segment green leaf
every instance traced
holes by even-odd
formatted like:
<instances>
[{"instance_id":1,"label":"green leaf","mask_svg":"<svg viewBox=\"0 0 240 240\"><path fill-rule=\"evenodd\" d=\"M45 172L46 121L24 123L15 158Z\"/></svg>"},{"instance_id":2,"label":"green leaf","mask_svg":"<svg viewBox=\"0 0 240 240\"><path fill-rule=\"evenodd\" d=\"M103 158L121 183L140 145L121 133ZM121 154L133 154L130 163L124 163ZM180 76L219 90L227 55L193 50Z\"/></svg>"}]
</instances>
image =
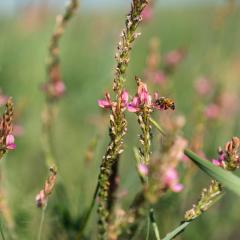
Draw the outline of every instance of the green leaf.
<instances>
[{"instance_id":1,"label":"green leaf","mask_svg":"<svg viewBox=\"0 0 240 240\"><path fill-rule=\"evenodd\" d=\"M161 134L165 136L166 135L164 130L162 128L154 119L150 118L150 122L156 127Z\"/></svg>"},{"instance_id":2,"label":"green leaf","mask_svg":"<svg viewBox=\"0 0 240 240\"><path fill-rule=\"evenodd\" d=\"M218 181L226 188L227 188L236 194L240 196L240 178L236 176L230 172L223 169L214 165L210 161L203 159L188 149L185 150L185 155L186 155L202 170L211 177Z\"/></svg>"},{"instance_id":3,"label":"green leaf","mask_svg":"<svg viewBox=\"0 0 240 240\"><path fill-rule=\"evenodd\" d=\"M183 231L184 231L184 229L192 222L183 222L183 223L171 232L166 235L162 240L169 240L173 239Z\"/></svg>"}]
</instances>

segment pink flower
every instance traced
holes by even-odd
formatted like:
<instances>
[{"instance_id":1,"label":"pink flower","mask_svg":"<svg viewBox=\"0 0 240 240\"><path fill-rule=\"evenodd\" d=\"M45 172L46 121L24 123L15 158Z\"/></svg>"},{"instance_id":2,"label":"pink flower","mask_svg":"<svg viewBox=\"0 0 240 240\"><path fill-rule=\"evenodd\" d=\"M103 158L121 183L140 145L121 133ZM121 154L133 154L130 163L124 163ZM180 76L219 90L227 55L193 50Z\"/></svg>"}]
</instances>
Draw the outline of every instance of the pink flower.
<instances>
[{"instance_id":1,"label":"pink flower","mask_svg":"<svg viewBox=\"0 0 240 240\"><path fill-rule=\"evenodd\" d=\"M146 84L145 84L141 82L140 81L138 88L138 96L140 100L140 104L151 104L151 97L148 93L148 90Z\"/></svg>"},{"instance_id":2,"label":"pink flower","mask_svg":"<svg viewBox=\"0 0 240 240\"><path fill-rule=\"evenodd\" d=\"M54 87L56 97L57 96L62 96L64 94L65 90L65 86L63 81L58 81L53 85Z\"/></svg>"},{"instance_id":3,"label":"pink flower","mask_svg":"<svg viewBox=\"0 0 240 240\"><path fill-rule=\"evenodd\" d=\"M165 173L163 180L166 187L171 189L174 192L178 192L182 191L183 187L183 185L179 183L179 177L177 172L175 168L169 168Z\"/></svg>"},{"instance_id":4,"label":"pink flower","mask_svg":"<svg viewBox=\"0 0 240 240\"><path fill-rule=\"evenodd\" d=\"M24 131L23 127L22 126L18 124L14 124L13 127L12 135L13 134L15 136L19 136L23 135Z\"/></svg>"},{"instance_id":5,"label":"pink flower","mask_svg":"<svg viewBox=\"0 0 240 240\"><path fill-rule=\"evenodd\" d=\"M138 112L140 109L139 105L140 107L140 101L138 97L134 97L132 101L132 103L131 101L128 105L128 111L131 112Z\"/></svg>"},{"instance_id":6,"label":"pink flower","mask_svg":"<svg viewBox=\"0 0 240 240\"><path fill-rule=\"evenodd\" d=\"M183 59L185 55L185 53L182 49L179 49L171 51L165 55L164 60L164 61L167 66L174 67L180 63Z\"/></svg>"},{"instance_id":7,"label":"pink flower","mask_svg":"<svg viewBox=\"0 0 240 240\"><path fill-rule=\"evenodd\" d=\"M220 105L223 112L224 117L232 117L232 115L238 111L239 107L240 100L237 94L233 92L229 92L225 91L219 97L219 105Z\"/></svg>"},{"instance_id":8,"label":"pink flower","mask_svg":"<svg viewBox=\"0 0 240 240\"><path fill-rule=\"evenodd\" d=\"M122 94L121 92L121 104L123 108L126 108L128 104L128 92L126 90L123 90Z\"/></svg>"},{"instance_id":9,"label":"pink flower","mask_svg":"<svg viewBox=\"0 0 240 240\"><path fill-rule=\"evenodd\" d=\"M144 22L151 20L153 15L153 10L152 6L148 5L147 5L142 12L141 15Z\"/></svg>"},{"instance_id":10,"label":"pink flower","mask_svg":"<svg viewBox=\"0 0 240 240\"><path fill-rule=\"evenodd\" d=\"M105 99L102 99L98 100L98 103L99 107L109 109L114 109L112 110L116 109L117 103L118 102L112 102L110 96L110 94L108 93L105 94ZM124 110L127 108L128 104L128 92L125 90L123 90L120 97L121 103L121 109Z\"/></svg>"},{"instance_id":11,"label":"pink flower","mask_svg":"<svg viewBox=\"0 0 240 240\"><path fill-rule=\"evenodd\" d=\"M142 105L143 107L144 105L150 107L152 106L152 97L149 95L147 87L143 82L139 82L138 88L137 90L137 94L133 99L128 105L128 111L131 112L136 112L140 111Z\"/></svg>"},{"instance_id":12,"label":"pink flower","mask_svg":"<svg viewBox=\"0 0 240 240\"><path fill-rule=\"evenodd\" d=\"M56 98L61 97L65 92L65 86L63 81L59 80L50 82L45 83L42 87L42 90L48 94L48 96Z\"/></svg>"},{"instance_id":13,"label":"pink flower","mask_svg":"<svg viewBox=\"0 0 240 240\"><path fill-rule=\"evenodd\" d=\"M216 104L213 103L211 104L205 108L205 109L204 113L207 118L212 119L217 119L220 115L220 107Z\"/></svg>"},{"instance_id":14,"label":"pink flower","mask_svg":"<svg viewBox=\"0 0 240 240\"><path fill-rule=\"evenodd\" d=\"M8 97L2 94L0 90L0 106L5 105L7 103L8 99Z\"/></svg>"},{"instance_id":15,"label":"pink flower","mask_svg":"<svg viewBox=\"0 0 240 240\"><path fill-rule=\"evenodd\" d=\"M47 202L47 198L45 194L44 190L41 190L37 195L35 200L36 202L37 207L41 208L45 206Z\"/></svg>"},{"instance_id":16,"label":"pink flower","mask_svg":"<svg viewBox=\"0 0 240 240\"><path fill-rule=\"evenodd\" d=\"M153 76L153 77L152 81L157 84L162 85L166 82L166 76L163 71L156 71Z\"/></svg>"},{"instance_id":17,"label":"pink flower","mask_svg":"<svg viewBox=\"0 0 240 240\"><path fill-rule=\"evenodd\" d=\"M6 140L6 149L10 150L14 150L16 148L16 144L14 143L14 139L15 140L13 135L9 134L11 135L7 135Z\"/></svg>"},{"instance_id":18,"label":"pink flower","mask_svg":"<svg viewBox=\"0 0 240 240\"><path fill-rule=\"evenodd\" d=\"M209 79L205 77L202 77L198 79L197 80L195 83L195 88L198 94L202 96L205 96L211 93L213 85L212 87L212 85Z\"/></svg>"},{"instance_id":19,"label":"pink flower","mask_svg":"<svg viewBox=\"0 0 240 240\"><path fill-rule=\"evenodd\" d=\"M187 147L188 143L186 139L180 136L177 136L175 141L170 151L169 155L171 159L175 159L177 161L181 160L182 158L183 160L184 154L184 149Z\"/></svg>"},{"instance_id":20,"label":"pink flower","mask_svg":"<svg viewBox=\"0 0 240 240\"><path fill-rule=\"evenodd\" d=\"M112 107L112 103L110 99L110 94L108 93L105 94L105 99L102 99L98 100L98 103L99 107L104 108L111 108Z\"/></svg>"},{"instance_id":21,"label":"pink flower","mask_svg":"<svg viewBox=\"0 0 240 240\"><path fill-rule=\"evenodd\" d=\"M138 112L142 109L140 108L146 107L152 110L156 109L157 110L166 110L170 108L174 111L175 107L174 103L171 99L163 97L159 97L157 93L154 93L153 98L152 97L148 92L147 85L140 81L138 81L138 87L136 96L133 99L128 105L128 111L131 112Z\"/></svg>"},{"instance_id":22,"label":"pink flower","mask_svg":"<svg viewBox=\"0 0 240 240\"><path fill-rule=\"evenodd\" d=\"M140 174L140 175L145 176L147 176L149 171L147 165L146 165L142 163L140 163L140 165L139 163L137 167Z\"/></svg>"},{"instance_id":23,"label":"pink flower","mask_svg":"<svg viewBox=\"0 0 240 240\"><path fill-rule=\"evenodd\" d=\"M218 159L213 159L212 162L213 164L220 167L224 167L224 163L226 158L226 156L225 152L220 149L219 152L219 154Z\"/></svg>"},{"instance_id":24,"label":"pink flower","mask_svg":"<svg viewBox=\"0 0 240 240\"><path fill-rule=\"evenodd\" d=\"M218 159L214 159L213 158L212 163L217 166L222 166L222 161L221 163Z\"/></svg>"}]
</instances>

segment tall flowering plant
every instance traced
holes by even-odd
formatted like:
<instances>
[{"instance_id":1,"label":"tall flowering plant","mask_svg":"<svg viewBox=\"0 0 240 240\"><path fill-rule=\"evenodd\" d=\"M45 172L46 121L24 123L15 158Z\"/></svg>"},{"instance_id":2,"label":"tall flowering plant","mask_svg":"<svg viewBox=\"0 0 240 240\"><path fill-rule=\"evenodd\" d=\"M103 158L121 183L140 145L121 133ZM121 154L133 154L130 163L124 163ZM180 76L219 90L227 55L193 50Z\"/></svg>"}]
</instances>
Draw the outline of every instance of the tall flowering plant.
<instances>
[{"instance_id":1,"label":"tall flowering plant","mask_svg":"<svg viewBox=\"0 0 240 240\"><path fill-rule=\"evenodd\" d=\"M113 89L115 93L116 99L115 101L111 101L109 94L105 94L105 100L99 100L99 107L109 108L111 112L110 115L110 124L109 131L110 141L105 154L103 157L100 170L98 185L98 198L99 230L99 239L106 239L107 223L109 219L109 214L112 207L113 199L116 186L116 180L118 168L118 162L123 150L123 138L127 130L127 124L124 113L127 107L128 94L124 89L124 83L126 80L126 72L129 61L129 56L133 41L140 35L136 31L137 28L142 19L141 13L148 4L148 0L132 0L130 13L128 15L125 23L125 27L121 34L121 39L118 45L116 56L117 66L115 70L115 75L113 85Z\"/></svg>"},{"instance_id":2,"label":"tall flowering plant","mask_svg":"<svg viewBox=\"0 0 240 240\"><path fill-rule=\"evenodd\" d=\"M6 151L10 150L14 150L16 148L16 144L14 142L14 137L12 133L13 129L13 117L14 111L13 106L13 102L11 98L10 98L7 100L5 112L4 113L0 119L0 160L6 152Z\"/></svg>"}]
</instances>

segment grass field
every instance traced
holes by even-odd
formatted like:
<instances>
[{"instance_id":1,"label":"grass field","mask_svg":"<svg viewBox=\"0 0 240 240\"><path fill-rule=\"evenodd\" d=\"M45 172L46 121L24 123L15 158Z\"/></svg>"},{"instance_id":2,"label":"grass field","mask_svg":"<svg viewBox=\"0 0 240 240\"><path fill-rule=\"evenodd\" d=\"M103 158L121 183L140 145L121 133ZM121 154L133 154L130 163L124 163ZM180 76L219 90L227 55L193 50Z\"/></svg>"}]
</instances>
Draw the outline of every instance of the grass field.
<instances>
[{"instance_id":1,"label":"grass field","mask_svg":"<svg viewBox=\"0 0 240 240\"><path fill-rule=\"evenodd\" d=\"M83 12L81 9L66 31L61 43L61 70L67 90L66 94L59 104L59 113L55 126L54 143L60 177L66 189L72 215L77 217L90 202L97 180L101 158L104 153L108 139L107 132L108 124L101 110L97 105L97 99L102 98L104 91L110 91L115 63L114 54L127 9L110 12ZM24 134L16 139L17 148L1 162L2 176L1 184L6 190L6 197L16 223L17 239L36 239L42 212L35 207L34 199L47 175L41 144L41 114L44 104L44 96L40 89L41 84L46 80L45 63L49 41L54 25L55 15L47 13L44 18L28 20L29 13L25 12L12 17L1 17L0 22L0 87L4 93L14 98L18 119L24 130ZM239 29L240 15L239 5L226 18L221 18L219 7L211 7L171 8L157 9L152 20L141 25L142 35L136 42L132 51L127 84L130 94L134 95L135 89L134 75L142 76L146 63L150 40L154 37L159 38L161 54L182 46L187 52L186 57L169 79L171 86L168 96L176 100L176 113L182 113L187 118L183 133L186 138L190 140L194 133L197 120L193 113L200 104L208 104L209 99L200 99L195 96L194 81L200 76L208 76L217 86L239 96L240 90L240 33ZM228 191L221 201L191 225L178 239L192 239L196 240L209 239L213 240L240 239L238 225L240 218L238 207L239 199ZM186 185L184 191L179 194L169 192L156 206L157 220L162 236L178 225L184 214L198 198L203 187L208 183L209 177L196 169L193 177ZM204 151L209 160L215 156L218 146L223 146L231 137L240 133L240 105L234 115L209 124L207 132L204 137ZM135 116L129 116L129 130L127 137L126 150L121 161L121 189L128 189L129 195L123 200L126 207L129 203L132 197L141 186L135 172L135 164L132 146L136 144L138 130L135 125ZM101 133L93 159L90 163L85 162L86 150L89 144L99 132ZM57 224L58 216L47 212L44 225L44 239L48 239L51 224ZM95 239L96 219L95 210L87 229L92 235L91 239ZM63 201L54 191L48 204L50 209L54 201ZM161 88L155 86L158 90L161 94ZM135 239L146 239L139 236Z\"/></svg>"}]
</instances>

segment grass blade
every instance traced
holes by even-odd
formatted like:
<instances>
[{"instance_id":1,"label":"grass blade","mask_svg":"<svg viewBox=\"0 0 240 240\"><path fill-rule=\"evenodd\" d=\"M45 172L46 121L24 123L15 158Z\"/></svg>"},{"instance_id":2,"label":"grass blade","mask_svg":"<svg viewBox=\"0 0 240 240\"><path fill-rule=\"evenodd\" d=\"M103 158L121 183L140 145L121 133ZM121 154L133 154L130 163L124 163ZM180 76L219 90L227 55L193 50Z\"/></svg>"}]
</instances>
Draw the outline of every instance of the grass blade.
<instances>
[{"instance_id":1,"label":"grass blade","mask_svg":"<svg viewBox=\"0 0 240 240\"><path fill-rule=\"evenodd\" d=\"M230 190L236 194L240 196L240 178L236 176L230 172L223 169L214 165L210 162L204 159L203 159L188 149L185 150L185 155L189 157L198 167L211 177L218 181L226 188Z\"/></svg>"},{"instance_id":2,"label":"grass blade","mask_svg":"<svg viewBox=\"0 0 240 240\"><path fill-rule=\"evenodd\" d=\"M150 122L156 127L161 134L165 136L166 134L164 130L162 128L154 119L150 118Z\"/></svg>"},{"instance_id":3,"label":"grass blade","mask_svg":"<svg viewBox=\"0 0 240 240\"><path fill-rule=\"evenodd\" d=\"M184 229L192 222L183 222L183 223L171 232L166 235L162 240L169 240L173 239L182 232L184 231Z\"/></svg>"}]
</instances>

